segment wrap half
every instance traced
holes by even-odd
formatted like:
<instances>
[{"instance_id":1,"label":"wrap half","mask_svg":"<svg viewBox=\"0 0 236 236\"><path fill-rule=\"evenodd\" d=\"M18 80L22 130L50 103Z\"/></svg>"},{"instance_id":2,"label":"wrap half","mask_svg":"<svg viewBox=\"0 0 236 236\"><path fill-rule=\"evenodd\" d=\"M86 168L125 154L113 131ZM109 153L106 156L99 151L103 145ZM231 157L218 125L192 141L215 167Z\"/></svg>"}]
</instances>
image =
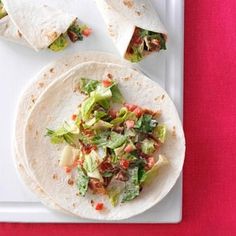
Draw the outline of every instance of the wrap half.
<instances>
[{"instance_id":1,"label":"wrap half","mask_svg":"<svg viewBox=\"0 0 236 236\"><path fill-rule=\"evenodd\" d=\"M0 10L2 13L0 19L0 36L8 40L12 41L29 46L30 47L37 51L50 47L54 51L58 51L64 49L68 44L68 35L72 42L83 39L82 32L86 27L84 26L79 26L76 21L77 17L50 6L44 5L38 5L37 1L15 0L4 0L0 2Z\"/></svg>"},{"instance_id":2,"label":"wrap half","mask_svg":"<svg viewBox=\"0 0 236 236\"><path fill-rule=\"evenodd\" d=\"M146 56L152 52L158 51L166 49L167 32L158 15L151 3L147 0L122 0L118 1L114 0L96 0L99 9L103 17L105 22L108 29L108 32L111 37L121 56L133 62L137 62L141 60Z\"/></svg>"}]
</instances>

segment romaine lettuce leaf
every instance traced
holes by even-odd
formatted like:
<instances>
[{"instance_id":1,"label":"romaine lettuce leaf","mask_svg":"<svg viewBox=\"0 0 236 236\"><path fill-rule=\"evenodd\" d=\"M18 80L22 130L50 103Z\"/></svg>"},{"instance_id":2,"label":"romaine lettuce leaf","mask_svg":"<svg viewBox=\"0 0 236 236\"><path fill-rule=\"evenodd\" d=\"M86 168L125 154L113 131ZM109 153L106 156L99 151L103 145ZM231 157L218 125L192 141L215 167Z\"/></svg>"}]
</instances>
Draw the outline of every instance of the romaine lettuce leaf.
<instances>
[{"instance_id":1,"label":"romaine lettuce leaf","mask_svg":"<svg viewBox=\"0 0 236 236\"><path fill-rule=\"evenodd\" d=\"M120 195L120 190L114 187L108 190L108 196L111 204L114 208L118 203Z\"/></svg>"},{"instance_id":2,"label":"romaine lettuce leaf","mask_svg":"<svg viewBox=\"0 0 236 236\"><path fill-rule=\"evenodd\" d=\"M84 93L88 95L97 88L97 87L99 83L99 81L95 80L93 80L85 78L81 78L80 81L79 86L81 94L82 93Z\"/></svg>"},{"instance_id":3,"label":"romaine lettuce leaf","mask_svg":"<svg viewBox=\"0 0 236 236\"><path fill-rule=\"evenodd\" d=\"M112 149L118 148L119 147L126 142L127 138L128 137L121 134L119 134L115 132L111 132L110 139L107 145L107 147L111 148Z\"/></svg>"},{"instance_id":4,"label":"romaine lettuce leaf","mask_svg":"<svg viewBox=\"0 0 236 236\"><path fill-rule=\"evenodd\" d=\"M50 48L51 50L56 52L60 51L64 49L68 46L68 42L64 34L61 35L49 46L49 50Z\"/></svg>"},{"instance_id":5,"label":"romaine lettuce leaf","mask_svg":"<svg viewBox=\"0 0 236 236\"><path fill-rule=\"evenodd\" d=\"M157 126L157 121L154 119L153 119L151 115L144 114L137 122L135 126L135 128L142 132L147 133L152 132L155 127Z\"/></svg>"},{"instance_id":6,"label":"romaine lettuce leaf","mask_svg":"<svg viewBox=\"0 0 236 236\"><path fill-rule=\"evenodd\" d=\"M78 174L77 179L77 186L79 193L81 196L85 196L86 193L88 189L89 177L85 175L85 174L81 168L82 167L78 167L77 170Z\"/></svg>"},{"instance_id":7,"label":"romaine lettuce leaf","mask_svg":"<svg viewBox=\"0 0 236 236\"><path fill-rule=\"evenodd\" d=\"M144 154L150 155L155 152L156 148L155 147L155 142L151 139L146 139L144 140L143 140L141 145L141 149Z\"/></svg>"},{"instance_id":8,"label":"romaine lettuce leaf","mask_svg":"<svg viewBox=\"0 0 236 236\"><path fill-rule=\"evenodd\" d=\"M167 133L167 128L165 124L159 124L154 130L154 137L158 139L161 143L164 143L166 139Z\"/></svg>"},{"instance_id":9,"label":"romaine lettuce leaf","mask_svg":"<svg viewBox=\"0 0 236 236\"><path fill-rule=\"evenodd\" d=\"M111 86L112 97L112 101L115 103L123 103L124 101L124 99L119 89L117 84L113 84L115 85Z\"/></svg>"},{"instance_id":10,"label":"romaine lettuce leaf","mask_svg":"<svg viewBox=\"0 0 236 236\"><path fill-rule=\"evenodd\" d=\"M83 121L84 121L88 120L91 113L93 107L95 103L95 99L94 97L90 97L88 98L82 103L81 108L81 117Z\"/></svg>"}]
</instances>

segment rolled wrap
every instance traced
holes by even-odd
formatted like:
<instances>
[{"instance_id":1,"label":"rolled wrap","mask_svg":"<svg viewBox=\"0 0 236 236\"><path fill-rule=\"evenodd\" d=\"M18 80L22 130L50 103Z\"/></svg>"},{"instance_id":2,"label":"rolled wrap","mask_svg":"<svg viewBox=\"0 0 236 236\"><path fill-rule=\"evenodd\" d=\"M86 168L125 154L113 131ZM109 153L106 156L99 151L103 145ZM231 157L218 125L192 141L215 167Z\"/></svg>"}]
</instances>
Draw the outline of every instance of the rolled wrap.
<instances>
[{"instance_id":1,"label":"rolled wrap","mask_svg":"<svg viewBox=\"0 0 236 236\"><path fill-rule=\"evenodd\" d=\"M103 17L108 29L108 32L122 57L125 57L126 52L130 42L134 33L135 27L138 27L146 30L164 34L167 38L167 31L161 21L157 13L149 0L119 0L121 1L113 0L96 0L97 5Z\"/></svg>"},{"instance_id":2,"label":"rolled wrap","mask_svg":"<svg viewBox=\"0 0 236 236\"><path fill-rule=\"evenodd\" d=\"M62 11L46 5L38 5L37 1L33 0L32 1L12 0L2 0L3 3L8 15L0 20L0 37L4 37L8 40L12 41L29 46L37 51L46 48L54 42L61 34L66 32L70 25L76 20L76 16L71 15Z\"/></svg>"}]
</instances>

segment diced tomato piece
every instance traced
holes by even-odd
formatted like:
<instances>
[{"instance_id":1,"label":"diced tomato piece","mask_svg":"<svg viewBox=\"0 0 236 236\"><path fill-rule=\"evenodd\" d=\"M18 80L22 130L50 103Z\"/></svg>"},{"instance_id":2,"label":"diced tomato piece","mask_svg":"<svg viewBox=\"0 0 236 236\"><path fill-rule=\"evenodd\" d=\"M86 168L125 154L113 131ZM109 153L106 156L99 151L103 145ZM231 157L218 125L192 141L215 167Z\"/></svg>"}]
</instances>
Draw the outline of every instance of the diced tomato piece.
<instances>
[{"instance_id":1,"label":"diced tomato piece","mask_svg":"<svg viewBox=\"0 0 236 236\"><path fill-rule=\"evenodd\" d=\"M75 121L77 119L77 115L75 114L73 114L71 118L71 119Z\"/></svg>"},{"instance_id":2,"label":"diced tomato piece","mask_svg":"<svg viewBox=\"0 0 236 236\"><path fill-rule=\"evenodd\" d=\"M154 165L155 163L155 158L152 156L151 156L147 158L147 165L150 170Z\"/></svg>"},{"instance_id":3,"label":"diced tomato piece","mask_svg":"<svg viewBox=\"0 0 236 236\"><path fill-rule=\"evenodd\" d=\"M133 150L133 149L132 145L128 144L124 149L125 152L128 153L132 152Z\"/></svg>"},{"instance_id":4,"label":"diced tomato piece","mask_svg":"<svg viewBox=\"0 0 236 236\"><path fill-rule=\"evenodd\" d=\"M142 40L140 36L134 36L132 42L135 44L141 44L142 42Z\"/></svg>"},{"instance_id":5,"label":"diced tomato piece","mask_svg":"<svg viewBox=\"0 0 236 236\"><path fill-rule=\"evenodd\" d=\"M120 159L120 164L124 169L128 169L129 165L129 161L124 159L122 159L121 161Z\"/></svg>"},{"instance_id":6,"label":"diced tomato piece","mask_svg":"<svg viewBox=\"0 0 236 236\"><path fill-rule=\"evenodd\" d=\"M107 79L102 80L102 83L104 87L110 87L112 85L113 81L111 79L107 78Z\"/></svg>"},{"instance_id":7,"label":"diced tomato piece","mask_svg":"<svg viewBox=\"0 0 236 236\"><path fill-rule=\"evenodd\" d=\"M127 128L129 129L134 127L134 123L135 124L133 120L127 120L125 123Z\"/></svg>"},{"instance_id":8,"label":"diced tomato piece","mask_svg":"<svg viewBox=\"0 0 236 236\"><path fill-rule=\"evenodd\" d=\"M103 161L100 165L99 168L101 172L104 172L108 170L111 170L113 167L111 163L107 161Z\"/></svg>"},{"instance_id":9,"label":"diced tomato piece","mask_svg":"<svg viewBox=\"0 0 236 236\"><path fill-rule=\"evenodd\" d=\"M108 113L109 113L110 116L114 119L115 119L117 115L117 111L113 109L110 109Z\"/></svg>"},{"instance_id":10,"label":"diced tomato piece","mask_svg":"<svg viewBox=\"0 0 236 236\"><path fill-rule=\"evenodd\" d=\"M95 209L99 211L104 209L104 204L102 203L98 203L95 205Z\"/></svg>"},{"instance_id":11,"label":"diced tomato piece","mask_svg":"<svg viewBox=\"0 0 236 236\"><path fill-rule=\"evenodd\" d=\"M138 107L133 110L133 111L138 118L142 116L143 112L141 108L139 107Z\"/></svg>"},{"instance_id":12,"label":"diced tomato piece","mask_svg":"<svg viewBox=\"0 0 236 236\"><path fill-rule=\"evenodd\" d=\"M133 111L137 108L137 105L125 103L124 105L128 110L132 112Z\"/></svg>"},{"instance_id":13,"label":"diced tomato piece","mask_svg":"<svg viewBox=\"0 0 236 236\"><path fill-rule=\"evenodd\" d=\"M82 34L86 37L87 37L92 33L92 29L90 28L85 28L82 32Z\"/></svg>"},{"instance_id":14,"label":"diced tomato piece","mask_svg":"<svg viewBox=\"0 0 236 236\"><path fill-rule=\"evenodd\" d=\"M72 169L70 167L66 166L67 167L64 167L66 173L70 173Z\"/></svg>"}]
</instances>

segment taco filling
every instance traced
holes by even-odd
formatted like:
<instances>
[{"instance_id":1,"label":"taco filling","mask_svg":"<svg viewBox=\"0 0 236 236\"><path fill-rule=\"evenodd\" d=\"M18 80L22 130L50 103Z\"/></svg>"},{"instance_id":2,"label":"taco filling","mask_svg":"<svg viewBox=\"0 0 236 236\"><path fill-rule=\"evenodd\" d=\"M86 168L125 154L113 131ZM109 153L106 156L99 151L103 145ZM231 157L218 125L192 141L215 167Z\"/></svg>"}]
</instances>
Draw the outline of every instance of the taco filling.
<instances>
[{"instance_id":1,"label":"taco filling","mask_svg":"<svg viewBox=\"0 0 236 236\"><path fill-rule=\"evenodd\" d=\"M66 33L60 35L49 47L52 51L60 51L67 47L69 43L68 42L69 40L74 43L74 42L83 40L84 36L87 37L91 34L92 30L85 25L81 25L77 22L79 21L75 21L68 29Z\"/></svg>"},{"instance_id":2,"label":"taco filling","mask_svg":"<svg viewBox=\"0 0 236 236\"><path fill-rule=\"evenodd\" d=\"M166 36L163 34L150 31L146 30L136 27L133 35L127 50L126 53L125 58L131 61L132 62L138 62L142 60L145 56L153 52L157 52L161 50L166 50Z\"/></svg>"},{"instance_id":3,"label":"taco filling","mask_svg":"<svg viewBox=\"0 0 236 236\"><path fill-rule=\"evenodd\" d=\"M5 18L3 17L7 16L7 13L2 2L1 1L1 0L0 1L0 19Z\"/></svg>"},{"instance_id":4,"label":"taco filling","mask_svg":"<svg viewBox=\"0 0 236 236\"><path fill-rule=\"evenodd\" d=\"M167 132L166 125L159 122L161 115L159 111L155 111L144 108L134 104L126 103L121 93L117 84L109 73L107 79L101 81L85 78L81 78L75 90L87 96L85 100L80 104L69 120L56 130L47 129L47 136L49 136L52 144L65 144L59 162L59 166L65 169L65 173L70 173L76 176L77 193L84 197L88 191L97 194L107 195L110 201L112 206L132 200L139 196L142 189L153 180L157 173L159 167L168 162L164 155L160 151L161 146L165 143ZM103 203L98 203L95 207L96 210L103 210Z\"/></svg>"}]
</instances>

